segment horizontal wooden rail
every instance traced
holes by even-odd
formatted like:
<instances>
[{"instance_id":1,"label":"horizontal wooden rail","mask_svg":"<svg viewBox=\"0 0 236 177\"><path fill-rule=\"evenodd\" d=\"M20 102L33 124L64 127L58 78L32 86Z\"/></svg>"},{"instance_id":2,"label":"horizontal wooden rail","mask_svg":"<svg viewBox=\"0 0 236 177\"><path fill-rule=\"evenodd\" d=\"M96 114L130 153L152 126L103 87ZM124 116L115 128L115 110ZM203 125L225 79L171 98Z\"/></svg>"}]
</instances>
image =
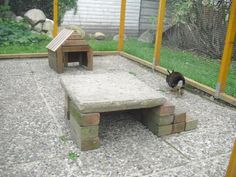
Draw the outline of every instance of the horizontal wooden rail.
<instances>
[{"instance_id":1,"label":"horizontal wooden rail","mask_svg":"<svg viewBox=\"0 0 236 177\"><path fill-rule=\"evenodd\" d=\"M102 56L115 55L119 55L119 52L117 51L94 51L93 54L95 56Z\"/></svg>"},{"instance_id":2,"label":"horizontal wooden rail","mask_svg":"<svg viewBox=\"0 0 236 177\"><path fill-rule=\"evenodd\" d=\"M23 53L21 54L0 54L0 59L16 59L31 58L47 58L48 56L48 54L46 53Z\"/></svg>"},{"instance_id":3,"label":"horizontal wooden rail","mask_svg":"<svg viewBox=\"0 0 236 177\"><path fill-rule=\"evenodd\" d=\"M30 59L37 58L46 58L48 57L48 53L24 53L20 54L0 54L0 59L25 59L32 58ZM94 56L102 56L113 55L117 55L120 53L116 51L95 51L93 52Z\"/></svg>"}]
</instances>

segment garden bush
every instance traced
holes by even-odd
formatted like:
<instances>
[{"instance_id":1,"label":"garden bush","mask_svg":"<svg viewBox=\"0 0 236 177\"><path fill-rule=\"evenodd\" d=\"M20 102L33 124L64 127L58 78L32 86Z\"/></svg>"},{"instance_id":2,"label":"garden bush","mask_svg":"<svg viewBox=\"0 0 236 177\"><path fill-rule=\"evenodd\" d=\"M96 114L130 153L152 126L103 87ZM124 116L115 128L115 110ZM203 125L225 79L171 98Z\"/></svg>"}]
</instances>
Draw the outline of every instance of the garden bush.
<instances>
[{"instance_id":1,"label":"garden bush","mask_svg":"<svg viewBox=\"0 0 236 177\"><path fill-rule=\"evenodd\" d=\"M30 27L24 22L17 22L9 20L0 19L0 46L8 46L13 44L20 45L29 45L33 43L38 43L47 40L49 41L50 38L49 37L45 35L37 34L32 33Z\"/></svg>"}]
</instances>

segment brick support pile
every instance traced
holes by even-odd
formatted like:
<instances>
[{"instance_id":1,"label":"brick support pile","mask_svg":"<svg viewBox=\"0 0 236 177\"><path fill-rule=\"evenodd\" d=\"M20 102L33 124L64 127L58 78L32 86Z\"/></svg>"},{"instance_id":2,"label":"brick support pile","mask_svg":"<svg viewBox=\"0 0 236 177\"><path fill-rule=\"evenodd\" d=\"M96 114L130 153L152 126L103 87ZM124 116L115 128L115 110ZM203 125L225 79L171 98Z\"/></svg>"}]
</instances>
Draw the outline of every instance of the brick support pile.
<instances>
[{"instance_id":1,"label":"brick support pile","mask_svg":"<svg viewBox=\"0 0 236 177\"><path fill-rule=\"evenodd\" d=\"M133 111L135 117L148 127L148 129L158 136L163 136L190 130L197 128L197 121L186 115L186 112L180 109L176 109L174 105L168 102L167 101L164 105L153 108L135 110L131 110ZM87 113L85 114L81 113L77 107L66 93L65 98L65 114L66 122L71 131L72 136L74 140L82 151L97 149L100 145L99 139L98 135L99 133L100 113Z\"/></svg>"},{"instance_id":2,"label":"brick support pile","mask_svg":"<svg viewBox=\"0 0 236 177\"><path fill-rule=\"evenodd\" d=\"M190 130L197 128L197 121L186 115L186 112L180 109L176 109L174 105L167 101L164 105L154 108L142 110L142 123L148 127L148 129L158 136L163 136Z\"/></svg>"},{"instance_id":3,"label":"brick support pile","mask_svg":"<svg viewBox=\"0 0 236 177\"><path fill-rule=\"evenodd\" d=\"M81 150L84 151L96 149L100 146L99 137L98 137L100 118L100 114L98 113L94 113L84 114L80 113L78 109L75 105L69 98L70 97L66 96L65 113L66 118L67 116L67 123L70 128L70 130L74 140Z\"/></svg>"}]
</instances>

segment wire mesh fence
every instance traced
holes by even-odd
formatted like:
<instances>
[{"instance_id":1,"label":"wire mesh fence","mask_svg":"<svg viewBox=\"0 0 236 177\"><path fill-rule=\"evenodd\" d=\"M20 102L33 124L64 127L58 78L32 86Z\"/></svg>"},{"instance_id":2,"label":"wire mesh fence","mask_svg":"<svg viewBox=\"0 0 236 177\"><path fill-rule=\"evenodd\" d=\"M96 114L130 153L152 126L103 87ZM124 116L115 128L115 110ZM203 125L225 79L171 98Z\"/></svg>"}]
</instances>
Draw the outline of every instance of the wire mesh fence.
<instances>
[{"instance_id":1,"label":"wire mesh fence","mask_svg":"<svg viewBox=\"0 0 236 177\"><path fill-rule=\"evenodd\" d=\"M177 69L184 73L184 75L213 88L215 88L217 82L222 54L224 49L225 39L229 17L230 1L205 1L191 1L173 2L174 8L172 18L174 26L167 30L164 35L163 45L172 49L175 48L185 54L182 59L179 59L180 68L177 61L175 61L176 65L169 67L172 69ZM235 96L235 84L236 84L234 75L235 67L234 68L234 61L231 66L231 71L228 78L226 93ZM180 12L184 6L184 13ZM166 64L168 68L168 63L166 63Z\"/></svg>"},{"instance_id":2,"label":"wire mesh fence","mask_svg":"<svg viewBox=\"0 0 236 177\"><path fill-rule=\"evenodd\" d=\"M165 18L160 61L160 65L168 69L178 71L182 73L187 77L215 89L216 87L225 41L225 39L229 17L230 1L209 0L185 0L179 1L171 0L167 0L166 14ZM151 62L153 61L153 57L154 41L156 32L155 28L156 16L158 9L158 1L151 1L143 0L141 4L141 17L139 33L137 37L125 42L125 51L139 57ZM226 93L233 96L236 96L235 63L233 60L228 78ZM236 58L235 52L232 58ZM236 46L233 50L236 51Z\"/></svg>"}]
</instances>

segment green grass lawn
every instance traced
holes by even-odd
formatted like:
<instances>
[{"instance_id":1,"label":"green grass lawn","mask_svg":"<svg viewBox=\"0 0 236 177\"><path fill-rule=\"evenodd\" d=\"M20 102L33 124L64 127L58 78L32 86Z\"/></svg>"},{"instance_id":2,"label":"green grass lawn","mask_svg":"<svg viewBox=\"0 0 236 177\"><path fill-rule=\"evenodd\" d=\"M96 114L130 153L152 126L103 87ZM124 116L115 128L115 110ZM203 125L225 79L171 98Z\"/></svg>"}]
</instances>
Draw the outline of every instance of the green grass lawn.
<instances>
[{"instance_id":1,"label":"green grass lawn","mask_svg":"<svg viewBox=\"0 0 236 177\"><path fill-rule=\"evenodd\" d=\"M0 54L10 54L27 53L40 53L47 52L46 46L50 41L51 40L47 40L39 43L33 43L30 45L20 45L22 46L16 45L12 45L8 46L0 47Z\"/></svg>"},{"instance_id":2,"label":"green grass lawn","mask_svg":"<svg viewBox=\"0 0 236 177\"><path fill-rule=\"evenodd\" d=\"M212 88L216 87L217 80L220 67L220 63L219 60L208 58L202 57L189 52L178 50L171 49L164 46L161 50L161 60L160 65L168 69L178 71L182 73L187 77L206 85ZM153 59L154 45L145 43L139 42L135 39L130 39L127 41L125 41L125 52L133 55L152 63ZM236 97L236 65L235 61L232 65L229 75L227 84L226 93L235 97ZM89 41L90 45L96 50L116 50L117 46L117 42L109 40L110 41L97 41L91 40L93 41Z\"/></svg>"},{"instance_id":3,"label":"green grass lawn","mask_svg":"<svg viewBox=\"0 0 236 177\"><path fill-rule=\"evenodd\" d=\"M220 65L219 60L202 57L196 55L190 52L180 51L182 50L176 50L165 47L161 48L161 66L173 70L178 71L182 73L187 77L206 85L212 87L210 88L215 88L218 76ZM141 58L147 61L152 62L154 48L153 44L148 44L139 42L135 39L130 39L125 42L125 52ZM47 52L45 47L49 41L45 41L36 45L37 44L33 44L29 46L18 46L0 47L0 54L15 53L34 53ZM93 40L89 40L88 42L94 50L99 51L115 51L117 48L117 41L110 40L98 41ZM228 85L227 83L226 93L235 97L236 97L236 63L233 63L228 79Z\"/></svg>"}]
</instances>

